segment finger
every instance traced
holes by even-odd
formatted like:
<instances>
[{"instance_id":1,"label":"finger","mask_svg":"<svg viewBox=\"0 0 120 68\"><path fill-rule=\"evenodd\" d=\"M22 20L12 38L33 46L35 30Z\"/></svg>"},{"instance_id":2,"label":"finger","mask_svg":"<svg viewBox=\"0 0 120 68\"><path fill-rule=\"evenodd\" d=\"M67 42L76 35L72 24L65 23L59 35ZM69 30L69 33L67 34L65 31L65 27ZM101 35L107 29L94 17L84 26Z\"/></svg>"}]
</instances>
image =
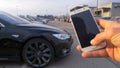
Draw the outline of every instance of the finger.
<instances>
[{"instance_id":1,"label":"finger","mask_svg":"<svg viewBox=\"0 0 120 68\"><path fill-rule=\"evenodd\" d=\"M114 58L113 59L119 62L120 62L120 48L115 48L114 51Z\"/></svg>"},{"instance_id":2,"label":"finger","mask_svg":"<svg viewBox=\"0 0 120 68\"><path fill-rule=\"evenodd\" d=\"M97 58L104 57L108 57L108 55L105 49L101 49L103 50L99 50L90 52L84 52L82 53L82 57L87 58Z\"/></svg>"},{"instance_id":3,"label":"finger","mask_svg":"<svg viewBox=\"0 0 120 68\"><path fill-rule=\"evenodd\" d=\"M97 34L94 39L92 39L90 43L93 45L97 45L101 43L106 40L106 32L102 32L98 34Z\"/></svg>"},{"instance_id":4,"label":"finger","mask_svg":"<svg viewBox=\"0 0 120 68\"><path fill-rule=\"evenodd\" d=\"M81 49L80 45L77 45L76 49L79 51L81 51Z\"/></svg>"},{"instance_id":5,"label":"finger","mask_svg":"<svg viewBox=\"0 0 120 68\"><path fill-rule=\"evenodd\" d=\"M100 19L95 20L97 21L98 25L99 25L103 28L104 28L109 25L110 25L112 21Z\"/></svg>"},{"instance_id":6,"label":"finger","mask_svg":"<svg viewBox=\"0 0 120 68\"><path fill-rule=\"evenodd\" d=\"M111 40L112 44L118 47L120 47L120 33L117 34L113 36L112 36Z\"/></svg>"}]
</instances>

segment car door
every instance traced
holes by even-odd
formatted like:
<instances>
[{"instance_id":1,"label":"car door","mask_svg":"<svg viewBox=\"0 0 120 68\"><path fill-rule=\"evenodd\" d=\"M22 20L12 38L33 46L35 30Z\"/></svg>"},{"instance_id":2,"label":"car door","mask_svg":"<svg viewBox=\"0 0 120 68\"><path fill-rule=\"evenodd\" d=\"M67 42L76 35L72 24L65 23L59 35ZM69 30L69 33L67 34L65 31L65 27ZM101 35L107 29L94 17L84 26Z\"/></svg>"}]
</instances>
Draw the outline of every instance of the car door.
<instances>
[{"instance_id":1,"label":"car door","mask_svg":"<svg viewBox=\"0 0 120 68\"><path fill-rule=\"evenodd\" d=\"M17 56L19 48L20 48L18 44L17 46L17 42L16 44L14 40L11 39L13 38L12 33L14 33L13 30L15 28L10 28L10 27L5 25L4 23L3 25L3 21L0 21L0 58L3 58L1 59L0 60L4 59L2 60L8 59L8 57L13 57Z\"/></svg>"}]
</instances>

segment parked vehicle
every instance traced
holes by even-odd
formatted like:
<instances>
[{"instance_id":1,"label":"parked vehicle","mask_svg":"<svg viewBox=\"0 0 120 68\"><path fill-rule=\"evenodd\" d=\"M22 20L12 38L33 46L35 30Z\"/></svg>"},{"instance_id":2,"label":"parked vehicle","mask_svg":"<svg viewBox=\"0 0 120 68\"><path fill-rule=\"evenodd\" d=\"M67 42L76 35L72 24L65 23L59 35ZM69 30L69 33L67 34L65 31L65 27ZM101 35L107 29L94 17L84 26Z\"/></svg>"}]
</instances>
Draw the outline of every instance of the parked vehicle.
<instances>
[{"instance_id":1,"label":"parked vehicle","mask_svg":"<svg viewBox=\"0 0 120 68\"><path fill-rule=\"evenodd\" d=\"M42 23L47 24L48 23L50 19L44 18L37 18L37 21L44 22Z\"/></svg>"},{"instance_id":2,"label":"parked vehicle","mask_svg":"<svg viewBox=\"0 0 120 68\"><path fill-rule=\"evenodd\" d=\"M36 68L43 67L47 65L55 58L68 55L70 53L71 47L71 46L73 42L71 35L67 32L56 27L53 27L48 25L32 23L28 21L18 17L16 17L4 12L0 12L0 60L23 60L34 68Z\"/></svg>"},{"instance_id":3,"label":"parked vehicle","mask_svg":"<svg viewBox=\"0 0 120 68\"><path fill-rule=\"evenodd\" d=\"M40 20L36 20L36 19L31 17L27 17L23 16L25 17L20 17L32 23L36 23L40 24L38 23L43 24L47 24L43 22L45 21Z\"/></svg>"}]
</instances>

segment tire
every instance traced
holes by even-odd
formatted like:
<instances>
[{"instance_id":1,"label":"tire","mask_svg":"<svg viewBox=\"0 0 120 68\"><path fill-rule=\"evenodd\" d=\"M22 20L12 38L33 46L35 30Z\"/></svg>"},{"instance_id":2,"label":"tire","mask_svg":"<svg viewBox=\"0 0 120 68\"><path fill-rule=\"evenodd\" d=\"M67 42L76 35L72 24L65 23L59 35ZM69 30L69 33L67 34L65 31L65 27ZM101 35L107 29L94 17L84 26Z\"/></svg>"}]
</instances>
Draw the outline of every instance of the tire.
<instances>
[{"instance_id":1,"label":"tire","mask_svg":"<svg viewBox=\"0 0 120 68\"><path fill-rule=\"evenodd\" d=\"M41 68L49 64L52 60L54 56L54 52L52 47L50 43L47 41L43 39L38 38L34 38L36 39L33 39L27 42L24 47L23 50L22 57L23 55L23 60L33 67L36 68Z\"/></svg>"}]
</instances>

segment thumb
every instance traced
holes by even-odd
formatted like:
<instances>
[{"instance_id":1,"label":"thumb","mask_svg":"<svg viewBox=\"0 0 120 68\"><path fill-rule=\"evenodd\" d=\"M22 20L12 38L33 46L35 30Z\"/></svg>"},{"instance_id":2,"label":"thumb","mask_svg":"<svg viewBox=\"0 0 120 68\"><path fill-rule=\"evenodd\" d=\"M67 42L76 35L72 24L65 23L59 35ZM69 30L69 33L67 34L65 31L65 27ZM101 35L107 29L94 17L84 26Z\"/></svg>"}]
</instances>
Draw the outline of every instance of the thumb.
<instances>
[{"instance_id":1,"label":"thumb","mask_svg":"<svg viewBox=\"0 0 120 68\"><path fill-rule=\"evenodd\" d=\"M102 33L97 34L94 39L92 39L90 43L93 45L97 45L101 43L106 40L106 33L104 32L100 32Z\"/></svg>"}]
</instances>

